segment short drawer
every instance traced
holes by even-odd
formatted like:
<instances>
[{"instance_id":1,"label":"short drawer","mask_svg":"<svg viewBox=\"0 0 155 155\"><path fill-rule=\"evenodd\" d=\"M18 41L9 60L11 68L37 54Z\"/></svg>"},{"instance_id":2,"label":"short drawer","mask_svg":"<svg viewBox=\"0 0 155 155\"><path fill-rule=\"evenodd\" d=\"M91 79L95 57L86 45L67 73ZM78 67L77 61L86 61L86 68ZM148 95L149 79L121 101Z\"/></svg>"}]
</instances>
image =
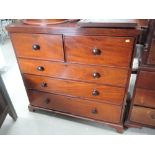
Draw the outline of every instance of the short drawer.
<instances>
[{"instance_id":1,"label":"short drawer","mask_svg":"<svg viewBox=\"0 0 155 155\"><path fill-rule=\"evenodd\" d=\"M137 87L140 88L148 89L155 90L155 72L144 71L140 71L138 76Z\"/></svg>"},{"instance_id":2,"label":"short drawer","mask_svg":"<svg viewBox=\"0 0 155 155\"><path fill-rule=\"evenodd\" d=\"M139 105L148 107L155 108L155 90L150 90L137 88L136 91L135 95L134 102L135 105Z\"/></svg>"},{"instance_id":3,"label":"short drawer","mask_svg":"<svg viewBox=\"0 0 155 155\"><path fill-rule=\"evenodd\" d=\"M66 57L68 62L91 64L108 65L112 66L129 67L131 62L132 55L134 42L134 38L130 37L117 37L89 36L65 36L65 45Z\"/></svg>"},{"instance_id":4,"label":"short drawer","mask_svg":"<svg viewBox=\"0 0 155 155\"><path fill-rule=\"evenodd\" d=\"M95 100L97 100L101 102L107 101L107 102L119 105L123 104L125 91L125 88L115 87L88 83L71 81L67 80L63 80L52 78L40 76L33 75L29 75L25 74L24 76L26 87L29 89L33 89L47 92L66 95L72 96L76 96L81 98L85 98Z\"/></svg>"},{"instance_id":5,"label":"short drawer","mask_svg":"<svg viewBox=\"0 0 155 155\"><path fill-rule=\"evenodd\" d=\"M55 35L37 34L28 34L16 33L12 33L11 36L14 48L16 52L17 57L22 57L36 59L61 61L64 61L64 56L62 40L62 36L60 35Z\"/></svg>"},{"instance_id":6,"label":"short drawer","mask_svg":"<svg viewBox=\"0 0 155 155\"><path fill-rule=\"evenodd\" d=\"M155 126L155 109L147 108L142 107L134 106L131 113L131 117L130 119L131 121L147 125Z\"/></svg>"},{"instance_id":7,"label":"short drawer","mask_svg":"<svg viewBox=\"0 0 155 155\"><path fill-rule=\"evenodd\" d=\"M128 79L128 72L130 71L123 69L119 69L111 67L90 66L86 65L73 64L54 62L37 60L23 59L18 59L21 71L24 73L39 75L49 76L59 78L76 80L88 82L92 82L96 83L107 84L117 86L121 86L125 87Z\"/></svg>"},{"instance_id":8,"label":"short drawer","mask_svg":"<svg viewBox=\"0 0 155 155\"><path fill-rule=\"evenodd\" d=\"M85 117L101 121L106 121L115 123L119 123L120 122L121 112L121 107L107 104L94 102L86 100L84 100L76 98L69 97L58 95L51 94L49 93L45 93L37 91L30 91L29 89L28 93L30 102L31 105L47 109L51 109L54 110L71 114L83 117Z\"/></svg>"}]
</instances>

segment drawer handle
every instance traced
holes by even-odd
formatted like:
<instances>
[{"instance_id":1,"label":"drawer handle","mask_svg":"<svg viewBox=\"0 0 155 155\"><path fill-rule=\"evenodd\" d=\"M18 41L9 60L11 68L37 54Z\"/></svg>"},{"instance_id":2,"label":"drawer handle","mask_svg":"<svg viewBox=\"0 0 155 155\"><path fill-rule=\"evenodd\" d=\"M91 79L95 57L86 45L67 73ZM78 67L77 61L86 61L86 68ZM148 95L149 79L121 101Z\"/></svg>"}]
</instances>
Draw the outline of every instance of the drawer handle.
<instances>
[{"instance_id":1,"label":"drawer handle","mask_svg":"<svg viewBox=\"0 0 155 155\"><path fill-rule=\"evenodd\" d=\"M91 113L96 114L98 113L97 109L95 108L91 110Z\"/></svg>"},{"instance_id":2,"label":"drawer handle","mask_svg":"<svg viewBox=\"0 0 155 155\"><path fill-rule=\"evenodd\" d=\"M95 72L91 75L95 78L100 78L101 75L99 74L101 73Z\"/></svg>"},{"instance_id":3,"label":"drawer handle","mask_svg":"<svg viewBox=\"0 0 155 155\"><path fill-rule=\"evenodd\" d=\"M38 65L37 70L42 71L44 71L45 70L43 66L39 66Z\"/></svg>"},{"instance_id":4,"label":"drawer handle","mask_svg":"<svg viewBox=\"0 0 155 155\"><path fill-rule=\"evenodd\" d=\"M46 104L49 104L50 103L50 99L48 97L45 101Z\"/></svg>"},{"instance_id":5,"label":"drawer handle","mask_svg":"<svg viewBox=\"0 0 155 155\"><path fill-rule=\"evenodd\" d=\"M37 44L35 44L32 46L33 50L40 50L40 46Z\"/></svg>"},{"instance_id":6,"label":"drawer handle","mask_svg":"<svg viewBox=\"0 0 155 155\"><path fill-rule=\"evenodd\" d=\"M93 54L96 55L100 55L101 54L101 50L96 48L95 47L92 51Z\"/></svg>"},{"instance_id":7,"label":"drawer handle","mask_svg":"<svg viewBox=\"0 0 155 155\"><path fill-rule=\"evenodd\" d=\"M151 119L155 119L155 115L151 114L153 115L149 115L151 116Z\"/></svg>"},{"instance_id":8,"label":"drawer handle","mask_svg":"<svg viewBox=\"0 0 155 155\"><path fill-rule=\"evenodd\" d=\"M41 83L41 87L47 87L47 83L43 82Z\"/></svg>"},{"instance_id":9,"label":"drawer handle","mask_svg":"<svg viewBox=\"0 0 155 155\"><path fill-rule=\"evenodd\" d=\"M92 95L94 96L98 96L100 94L98 90L93 90Z\"/></svg>"}]
</instances>

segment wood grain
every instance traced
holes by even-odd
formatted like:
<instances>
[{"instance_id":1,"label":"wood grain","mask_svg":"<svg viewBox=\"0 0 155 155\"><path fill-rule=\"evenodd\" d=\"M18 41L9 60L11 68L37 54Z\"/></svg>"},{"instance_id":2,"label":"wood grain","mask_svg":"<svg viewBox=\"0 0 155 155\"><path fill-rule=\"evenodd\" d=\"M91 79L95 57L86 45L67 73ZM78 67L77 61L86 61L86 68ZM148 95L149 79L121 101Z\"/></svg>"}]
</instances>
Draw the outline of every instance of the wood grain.
<instances>
[{"instance_id":1,"label":"wood grain","mask_svg":"<svg viewBox=\"0 0 155 155\"><path fill-rule=\"evenodd\" d=\"M12 33L11 36L14 48L16 52L17 57L29 58L36 59L49 60L60 61L64 61L64 56L62 40L62 35L56 35L38 34L34 34L16 33ZM40 49L39 50L35 50L31 47L34 45L39 45L40 47Z\"/></svg>"},{"instance_id":2,"label":"wood grain","mask_svg":"<svg viewBox=\"0 0 155 155\"><path fill-rule=\"evenodd\" d=\"M137 82L137 86L138 88L142 88L151 90L155 90L155 79L154 81L155 77L155 72L143 71L142 69L139 73Z\"/></svg>"},{"instance_id":3,"label":"wood grain","mask_svg":"<svg viewBox=\"0 0 155 155\"><path fill-rule=\"evenodd\" d=\"M155 20L151 19L149 21L149 26L144 36L140 36L143 38L144 38L144 51L142 57L142 62L141 62L135 87L133 96L132 103L129 115L129 118L130 124L137 125L143 127L149 127L154 128L155 126L155 64Z\"/></svg>"},{"instance_id":4,"label":"wood grain","mask_svg":"<svg viewBox=\"0 0 155 155\"><path fill-rule=\"evenodd\" d=\"M148 64L150 64L155 65L155 35L154 38L152 41L151 49L150 50L148 58ZM155 32L154 31L154 33L155 33Z\"/></svg>"},{"instance_id":5,"label":"wood grain","mask_svg":"<svg viewBox=\"0 0 155 155\"><path fill-rule=\"evenodd\" d=\"M134 104L137 105L148 107L153 108L155 108L155 90L150 90L137 88L135 93Z\"/></svg>"},{"instance_id":6,"label":"wood grain","mask_svg":"<svg viewBox=\"0 0 155 155\"><path fill-rule=\"evenodd\" d=\"M82 28L77 25L77 22L69 22L67 23L55 25L41 26L28 25L21 23L12 24L7 27L7 30L12 33L32 33L38 33L38 34L42 33L49 34L53 34L74 35L96 35L103 36L101 35L110 36L127 36L136 37L141 34L141 30L139 29L133 29L109 28L95 28L97 27L91 28Z\"/></svg>"},{"instance_id":7,"label":"wood grain","mask_svg":"<svg viewBox=\"0 0 155 155\"><path fill-rule=\"evenodd\" d=\"M80 82L71 81L67 80L63 80L52 78L47 77L39 76L24 74L25 84L26 82L26 87L29 89L34 89L38 90L52 93L68 95L75 96L82 98L92 99L97 101L104 102L104 101L109 102L113 104L120 105L122 105L124 101L125 88L115 87L107 86L103 85L95 84ZM95 90L99 91L99 95L97 96L92 96L93 90ZM46 85L44 88L41 84L46 83Z\"/></svg>"},{"instance_id":8,"label":"wood grain","mask_svg":"<svg viewBox=\"0 0 155 155\"><path fill-rule=\"evenodd\" d=\"M128 67L130 66L133 50L134 42L134 38L130 37L113 37L85 36L65 36L65 44L66 58L68 62L80 63L87 64L91 64L106 65L124 67ZM101 51L101 54L99 55L94 55L92 52L92 51L95 47Z\"/></svg>"},{"instance_id":9,"label":"wood grain","mask_svg":"<svg viewBox=\"0 0 155 155\"><path fill-rule=\"evenodd\" d=\"M42 107L47 109L51 109L68 113L76 115L83 116L88 118L92 118L96 120L109 121L107 122L119 123L120 121L121 111L121 107L107 104L94 102L80 99L57 95L46 93L35 91L31 91L29 90L28 92L31 104L31 105L39 107ZM96 113L92 113L92 109L93 110L96 109ZM46 101L49 100L49 102Z\"/></svg>"},{"instance_id":10,"label":"wood grain","mask_svg":"<svg viewBox=\"0 0 155 155\"><path fill-rule=\"evenodd\" d=\"M132 110L131 116L130 120L134 122L140 123L142 124L155 126L155 111L154 109L146 108L142 107L134 106Z\"/></svg>"},{"instance_id":11,"label":"wood grain","mask_svg":"<svg viewBox=\"0 0 155 155\"><path fill-rule=\"evenodd\" d=\"M65 114L69 116L73 116L107 124L117 129L118 132L122 132L124 128L123 122L124 124L125 103L131 70L131 64L133 59L134 47L141 30L134 28L85 28L79 27L75 21L73 22L68 22L63 24L39 26L20 23L8 25L7 29L11 36L16 55L30 101L29 109L32 111L41 109L47 112L47 111ZM96 53L96 51L100 55L93 55L92 50Z\"/></svg>"},{"instance_id":12,"label":"wood grain","mask_svg":"<svg viewBox=\"0 0 155 155\"><path fill-rule=\"evenodd\" d=\"M128 72L130 72L126 69L122 69L110 67L93 66L87 65L84 66L79 64L61 63L53 62L49 61L33 60L27 59L23 59L19 58L18 61L22 72L25 73L39 75L48 76L58 78L66 79L77 80L87 82L91 82L95 83L112 85L116 86L120 86L125 87L126 84L128 79ZM99 73L100 75L100 77L98 78L94 78L93 73ZM45 68L41 71L39 71L38 68L39 66Z\"/></svg>"}]
</instances>

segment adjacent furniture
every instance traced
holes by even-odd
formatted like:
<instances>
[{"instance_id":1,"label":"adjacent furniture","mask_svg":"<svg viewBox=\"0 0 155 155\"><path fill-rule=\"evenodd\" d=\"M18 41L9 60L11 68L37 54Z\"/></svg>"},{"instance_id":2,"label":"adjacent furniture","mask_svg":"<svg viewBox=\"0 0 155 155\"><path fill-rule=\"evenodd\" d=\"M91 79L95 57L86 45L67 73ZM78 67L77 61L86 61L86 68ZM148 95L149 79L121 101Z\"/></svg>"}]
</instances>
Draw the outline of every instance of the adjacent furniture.
<instances>
[{"instance_id":1,"label":"adjacent furniture","mask_svg":"<svg viewBox=\"0 0 155 155\"><path fill-rule=\"evenodd\" d=\"M7 91L2 78L1 75L1 71L0 73L0 127L1 127L8 113L11 117L12 117L15 122L17 118L17 116L16 112L13 106Z\"/></svg>"},{"instance_id":2,"label":"adjacent furniture","mask_svg":"<svg viewBox=\"0 0 155 155\"><path fill-rule=\"evenodd\" d=\"M135 45L141 30L134 28L83 28L78 26L76 22L70 22L62 24L42 26L28 25L22 23L11 25L7 28L10 33L11 38L21 72L27 91L30 103L29 108L30 111L41 110L53 112L103 123L113 127L119 132L123 132L124 126L124 118L127 94L134 52Z\"/></svg>"},{"instance_id":3,"label":"adjacent furniture","mask_svg":"<svg viewBox=\"0 0 155 155\"><path fill-rule=\"evenodd\" d=\"M148 127L155 128L155 20L150 20L149 25L147 36L145 43L145 47L143 55L141 64L138 72L138 76L136 82L134 93L134 95L132 99L132 103L130 109L129 115L126 124L129 127Z\"/></svg>"}]
</instances>

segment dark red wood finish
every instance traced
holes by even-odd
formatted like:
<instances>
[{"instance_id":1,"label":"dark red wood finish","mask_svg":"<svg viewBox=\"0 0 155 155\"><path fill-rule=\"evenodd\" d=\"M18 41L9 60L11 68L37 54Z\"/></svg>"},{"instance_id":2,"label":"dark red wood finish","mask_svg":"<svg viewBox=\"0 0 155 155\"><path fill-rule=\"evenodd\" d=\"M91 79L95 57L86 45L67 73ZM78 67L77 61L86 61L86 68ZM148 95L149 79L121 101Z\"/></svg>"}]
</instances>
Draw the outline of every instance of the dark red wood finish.
<instances>
[{"instance_id":1,"label":"dark red wood finish","mask_svg":"<svg viewBox=\"0 0 155 155\"><path fill-rule=\"evenodd\" d=\"M99 66L85 65L78 64L64 63L47 61L37 60L23 59L19 58L18 61L22 72L25 73L37 75L40 75L52 77L65 79L76 80L87 82L90 82L102 84L113 85L118 86L125 87L128 80L128 75L129 71L128 69L124 69L112 67Z\"/></svg>"},{"instance_id":2,"label":"dark red wood finish","mask_svg":"<svg viewBox=\"0 0 155 155\"><path fill-rule=\"evenodd\" d=\"M124 67L128 67L130 66L133 49L135 39L132 37L109 37L98 36L100 37L94 36L67 36L66 35L65 40L66 58L68 62L75 62L87 64L107 65L112 66ZM95 53L95 49L97 51L98 49L98 53ZM86 44L83 43L85 42Z\"/></svg>"},{"instance_id":3,"label":"dark red wood finish","mask_svg":"<svg viewBox=\"0 0 155 155\"><path fill-rule=\"evenodd\" d=\"M130 127L148 127L155 128L155 40L154 42L155 36L155 20L150 20L149 24L148 33L145 44L143 59L143 60L139 69L138 76L136 82L134 93L134 95L132 99L132 103L129 114L128 119L126 124Z\"/></svg>"},{"instance_id":4,"label":"dark red wood finish","mask_svg":"<svg viewBox=\"0 0 155 155\"><path fill-rule=\"evenodd\" d=\"M24 77L26 86L28 89L32 89L39 90L52 93L68 95L75 96L83 98L97 100L101 102L105 102L105 101L109 102L113 104L122 105L124 101L125 88L116 87L94 84L86 83L82 82L78 82L66 80L57 79L53 78L39 76L33 75L29 75L25 74ZM99 93L95 95L95 93L93 95L93 92L98 92Z\"/></svg>"},{"instance_id":5,"label":"dark red wood finish","mask_svg":"<svg viewBox=\"0 0 155 155\"><path fill-rule=\"evenodd\" d=\"M69 97L65 96L52 94L35 91L31 91L29 90L28 92L31 104L34 106L41 107L46 109L50 109L57 110L57 111L69 113L75 115L91 118L102 121L106 121L114 123L118 123L120 122L121 112L121 108L118 106L110 105L102 103L94 102L95 101L84 100L76 98Z\"/></svg>"},{"instance_id":6,"label":"dark red wood finish","mask_svg":"<svg viewBox=\"0 0 155 155\"><path fill-rule=\"evenodd\" d=\"M130 120L131 118L131 121L138 123L140 123L143 125L141 126L146 125L155 126L155 109L147 108L142 107L134 106L132 110L131 116Z\"/></svg>"},{"instance_id":7,"label":"dark red wood finish","mask_svg":"<svg viewBox=\"0 0 155 155\"><path fill-rule=\"evenodd\" d=\"M155 90L146 89L136 88L135 97L134 101L134 105L138 105L146 107L155 108L155 99L154 101L155 95Z\"/></svg>"},{"instance_id":8,"label":"dark red wood finish","mask_svg":"<svg viewBox=\"0 0 155 155\"><path fill-rule=\"evenodd\" d=\"M39 26L21 24L11 25L7 28L11 35L11 37L25 85L27 89L28 95L30 102L29 109L30 111L37 110L41 110L65 114L71 116L93 120L97 122L104 123L116 128L118 132L123 132L124 126L124 116L126 101L127 91L129 83L129 79L131 71L131 67L134 49L137 37L141 31L135 28L82 28L78 26L76 22L72 22L57 25Z\"/></svg>"},{"instance_id":9,"label":"dark red wood finish","mask_svg":"<svg viewBox=\"0 0 155 155\"><path fill-rule=\"evenodd\" d=\"M64 61L64 56L62 39L62 35L56 35L38 34L34 34L16 33L12 33L11 36L14 47L16 51L17 56L22 58L23 57L34 59L51 60L60 61Z\"/></svg>"}]
</instances>

